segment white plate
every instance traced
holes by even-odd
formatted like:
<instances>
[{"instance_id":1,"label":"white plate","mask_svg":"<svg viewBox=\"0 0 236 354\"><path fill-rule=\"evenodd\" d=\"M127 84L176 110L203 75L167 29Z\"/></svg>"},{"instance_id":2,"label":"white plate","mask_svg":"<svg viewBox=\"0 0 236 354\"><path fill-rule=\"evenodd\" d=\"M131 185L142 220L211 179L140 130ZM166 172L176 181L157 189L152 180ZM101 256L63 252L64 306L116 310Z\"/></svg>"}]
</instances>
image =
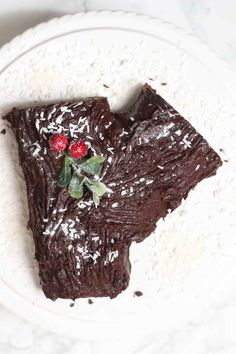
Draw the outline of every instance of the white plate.
<instances>
[{"instance_id":1,"label":"white plate","mask_svg":"<svg viewBox=\"0 0 236 354\"><path fill-rule=\"evenodd\" d=\"M1 200L0 233L0 299L7 307L26 319L57 332L88 338L105 337L132 332L146 334L181 323L192 317L220 291L219 286L226 275L233 273L230 264L235 258L234 234L235 230L235 163L236 159L234 146L235 134L232 76L222 62L202 44L185 32L159 20L140 15L115 12L102 12L73 15L53 20L28 31L4 47L0 53L0 115L14 106L40 101L98 95L108 96L112 109L117 110L125 105L146 80L153 86L195 126L208 140L217 151L223 147L222 158L230 160L219 171L217 176L201 183L182 206L159 225L157 232L142 243L132 246L131 255L133 266L129 288L116 299L97 299L90 306L85 299L76 301L74 308L69 306L71 301L60 300L55 302L46 299L41 291L38 283L37 266L33 259L33 244L31 234L26 228L27 214L25 186L19 166L14 139L8 128L6 136L0 135ZM142 290L145 295L139 298L132 296L135 290ZM168 83L163 87L162 82Z\"/></svg>"}]
</instances>

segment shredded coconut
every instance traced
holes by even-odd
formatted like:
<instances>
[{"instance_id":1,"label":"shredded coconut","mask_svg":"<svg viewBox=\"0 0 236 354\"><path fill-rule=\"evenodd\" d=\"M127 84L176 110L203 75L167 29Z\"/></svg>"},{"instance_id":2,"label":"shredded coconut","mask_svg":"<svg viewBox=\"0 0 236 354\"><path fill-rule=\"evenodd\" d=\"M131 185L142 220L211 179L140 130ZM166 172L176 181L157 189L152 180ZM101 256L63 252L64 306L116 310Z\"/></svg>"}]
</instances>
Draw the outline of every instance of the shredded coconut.
<instances>
[{"instance_id":1,"label":"shredded coconut","mask_svg":"<svg viewBox=\"0 0 236 354\"><path fill-rule=\"evenodd\" d=\"M35 146L35 149L32 154L33 156L37 156L40 151L41 151L41 147L39 143L37 142L36 142L31 145Z\"/></svg>"},{"instance_id":2,"label":"shredded coconut","mask_svg":"<svg viewBox=\"0 0 236 354\"><path fill-rule=\"evenodd\" d=\"M179 130L175 131L175 134L179 136L180 136L182 132L180 131L182 130Z\"/></svg>"},{"instance_id":3,"label":"shredded coconut","mask_svg":"<svg viewBox=\"0 0 236 354\"><path fill-rule=\"evenodd\" d=\"M106 266L106 264L114 262L115 259L118 258L119 253L117 249L116 251L109 251L109 252L106 259L104 263Z\"/></svg>"},{"instance_id":4,"label":"shredded coconut","mask_svg":"<svg viewBox=\"0 0 236 354\"><path fill-rule=\"evenodd\" d=\"M111 126L112 122L110 122L106 125L105 126L106 130L107 129Z\"/></svg>"},{"instance_id":5,"label":"shredded coconut","mask_svg":"<svg viewBox=\"0 0 236 354\"><path fill-rule=\"evenodd\" d=\"M113 150L115 149L113 147L109 147L109 148L106 149L113 154L114 154Z\"/></svg>"},{"instance_id":6,"label":"shredded coconut","mask_svg":"<svg viewBox=\"0 0 236 354\"><path fill-rule=\"evenodd\" d=\"M183 145L184 145L184 149L190 148L191 146L191 141L187 140L188 134L186 134L183 138L181 142L179 143Z\"/></svg>"}]
</instances>

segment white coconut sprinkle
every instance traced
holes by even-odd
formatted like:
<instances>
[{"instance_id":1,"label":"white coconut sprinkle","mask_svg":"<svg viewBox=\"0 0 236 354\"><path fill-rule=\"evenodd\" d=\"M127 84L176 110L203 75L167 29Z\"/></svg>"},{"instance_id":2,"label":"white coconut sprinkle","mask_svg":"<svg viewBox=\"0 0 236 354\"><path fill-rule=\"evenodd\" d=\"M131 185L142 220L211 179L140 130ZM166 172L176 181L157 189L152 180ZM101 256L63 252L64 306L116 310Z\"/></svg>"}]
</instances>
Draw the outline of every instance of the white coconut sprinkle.
<instances>
[{"instance_id":1,"label":"white coconut sprinkle","mask_svg":"<svg viewBox=\"0 0 236 354\"><path fill-rule=\"evenodd\" d=\"M52 111L49 113L47 118L48 118L49 121L52 117L52 116L56 111L56 107L53 107Z\"/></svg>"},{"instance_id":2,"label":"white coconut sprinkle","mask_svg":"<svg viewBox=\"0 0 236 354\"><path fill-rule=\"evenodd\" d=\"M181 142L179 143L182 145L184 145L184 149L191 148L191 141L187 140L188 134L186 134L183 138Z\"/></svg>"},{"instance_id":3,"label":"white coconut sprinkle","mask_svg":"<svg viewBox=\"0 0 236 354\"><path fill-rule=\"evenodd\" d=\"M125 135L130 134L126 131L125 130L123 127L121 134L119 136L121 137Z\"/></svg>"},{"instance_id":4,"label":"white coconut sprinkle","mask_svg":"<svg viewBox=\"0 0 236 354\"><path fill-rule=\"evenodd\" d=\"M61 217L58 222L53 226L54 225L50 225L45 229L47 230L44 230L43 234L46 235L54 236L56 232L63 220Z\"/></svg>"},{"instance_id":5,"label":"white coconut sprinkle","mask_svg":"<svg viewBox=\"0 0 236 354\"><path fill-rule=\"evenodd\" d=\"M109 251L109 252L106 259L104 263L106 265L107 263L111 263L114 262L115 259L118 258L119 253L118 250L114 250L116 251Z\"/></svg>"},{"instance_id":6,"label":"white coconut sprinkle","mask_svg":"<svg viewBox=\"0 0 236 354\"><path fill-rule=\"evenodd\" d=\"M83 254L83 258L90 258L92 259L94 264L98 263L97 262L97 258L101 255L99 251L97 251L93 254Z\"/></svg>"},{"instance_id":7,"label":"white coconut sprinkle","mask_svg":"<svg viewBox=\"0 0 236 354\"><path fill-rule=\"evenodd\" d=\"M40 128L39 132L41 132L39 133L43 135L43 133L47 133L45 134L49 133L49 130L45 127L41 127L43 128Z\"/></svg>"},{"instance_id":8,"label":"white coconut sprinkle","mask_svg":"<svg viewBox=\"0 0 236 354\"><path fill-rule=\"evenodd\" d=\"M106 125L105 126L106 130L107 129L111 126L112 122L110 122Z\"/></svg>"},{"instance_id":9,"label":"white coconut sprinkle","mask_svg":"<svg viewBox=\"0 0 236 354\"><path fill-rule=\"evenodd\" d=\"M82 105L83 105L83 101L82 100L78 102L73 105L74 108L78 107Z\"/></svg>"},{"instance_id":10,"label":"white coconut sprinkle","mask_svg":"<svg viewBox=\"0 0 236 354\"><path fill-rule=\"evenodd\" d=\"M51 236L53 236L61 224L63 220L63 218L60 218L58 222L54 225L51 231Z\"/></svg>"},{"instance_id":11,"label":"white coconut sprinkle","mask_svg":"<svg viewBox=\"0 0 236 354\"><path fill-rule=\"evenodd\" d=\"M55 120L55 121L57 124L61 124L63 120L63 114L59 115Z\"/></svg>"},{"instance_id":12,"label":"white coconut sprinkle","mask_svg":"<svg viewBox=\"0 0 236 354\"><path fill-rule=\"evenodd\" d=\"M67 207L63 208L61 208L57 211L61 212L65 212L67 209Z\"/></svg>"},{"instance_id":13,"label":"white coconut sprinkle","mask_svg":"<svg viewBox=\"0 0 236 354\"><path fill-rule=\"evenodd\" d=\"M76 268L79 269L81 268L80 261L80 257L78 256L76 256ZM80 274L80 272L77 273Z\"/></svg>"},{"instance_id":14,"label":"white coconut sprinkle","mask_svg":"<svg viewBox=\"0 0 236 354\"><path fill-rule=\"evenodd\" d=\"M61 112L67 112L68 108L69 107L63 106L60 108ZM70 109L69 111L71 111Z\"/></svg>"},{"instance_id":15,"label":"white coconut sprinkle","mask_svg":"<svg viewBox=\"0 0 236 354\"><path fill-rule=\"evenodd\" d=\"M67 220L67 221L61 224L61 228L66 237L70 238L71 239L75 239L79 238L80 235L82 230L77 230L75 227L76 224L74 220L70 219Z\"/></svg>"},{"instance_id":16,"label":"white coconut sprinkle","mask_svg":"<svg viewBox=\"0 0 236 354\"><path fill-rule=\"evenodd\" d=\"M75 221L71 219L68 219L69 227L73 228L75 225Z\"/></svg>"},{"instance_id":17,"label":"white coconut sprinkle","mask_svg":"<svg viewBox=\"0 0 236 354\"><path fill-rule=\"evenodd\" d=\"M169 124L158 127L158 129L157 129L159 132L157 136L156 135L156 139L160 139L161 138L166 137L171 134L170 133L171 128L176 124L172 123L169 123Z\"/></svg>"},{"instance_id":18,"label":"white coconut sprinkle","mask_svg":"<svg viewBox=\"0 0 236 354\"><path fill-rule=\"evenodd\" d=\"M113 150L115 149L113 147L109 147L109 148L106 149L113 154L114 154Z\"/></svg>"},{"instance_id":19,"label":"white coconut sprinkle","mask_svg":"<svg viewBox=\"0 0 236 354\"><path fill-rule=\"evenodd\" d=\"M36 147L32 154L33 156L37 156L40 151L41 151L41 147L38 142L34 142L36 143L31 144Z\"/></svg>"},{"instance_id":20,"label":"white coconut sprinkle","mask_svg":"<svg viewBox=\"0 0 236 354\"><path fill-rule=\"evenodd\" d=\"M39 131L40 127L40 120L37 118L35 122L36 129Z\"/></svg>"},{"instance_id":21,"label":"white coconut sprinkle","mask_svg":"<svg viewBox=\"0 0 236 354\"><path fill-rule=\"evenodd\" d=\"M176 132L175 130L175 134L179 136L181 135L182 131L181 130L177 130Z\"/></svg>"},{"instance_id":22,"label":"white coconut sprinkle","mask_svg":"<svg viewBox=\"0 0 236 354\"><path fill-rule=\"evenodd\" d=\"M86 203L85 205L83 201L81 201L77 204L78 208L82 209L86 208Z\"/></svg>"},{"instance_id":23,"label":"white coconut sprinkle","mask_svg":"<svg viewBox=\"0 0 236 354\"><path fill-rule=\"evenodd\" d=\"M92 241L96 242L100 239L99 238L98 236L94 236L93 238L92 236Z\"/></svg>"}]
</instances>

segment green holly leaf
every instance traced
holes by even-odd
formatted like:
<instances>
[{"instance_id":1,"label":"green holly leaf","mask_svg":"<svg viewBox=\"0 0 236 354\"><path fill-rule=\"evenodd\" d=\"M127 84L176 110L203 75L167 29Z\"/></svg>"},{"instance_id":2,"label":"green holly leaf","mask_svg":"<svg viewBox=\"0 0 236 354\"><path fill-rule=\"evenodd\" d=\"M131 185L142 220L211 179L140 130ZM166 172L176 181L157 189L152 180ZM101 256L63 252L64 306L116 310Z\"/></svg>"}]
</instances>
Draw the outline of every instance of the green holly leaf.
<instances>
[{"instance_id":1,"label":"green holly leaf","mask_svg":"<svg viewBox=\"0 0 236 354\"><path fill-rule=\"evenodd\" d=\"M81 199L83 195L83 185L85 178L84 176L80 176L76 173L78 172L74 172L74 173L71 179L70 183L68 187L68 191L71 197L77 199Z\"/></svg>"},{"instance_id":2,"label":"green holly leaf","mask_svg":"<svg viewBox=\"0 0 236 354\"><path fill-rule=\"evenodd\" d=\"M59 177L58 184L61 187L68 187L68 192L71 197L76 199L80 199L83 197L84 187L84 183L91 192L92 192L93 196L93 200L96 206L100 204L100 197L104 194L108 192L113 192L105 184L101 182L96 179L90 179L85 176L84 173L85 172L91 175L98 176L101 170L101 164L106 159L102 156L94 156L90 158L86 159L74 159L65 153L65 156L62 169ZM73 170L73 175L71 174Z\"/></svg>"},{"instance_id":3,"label":"green holly leaf","mask_svg":"<svg viewBox=\"0 0 236 354\"><path fill-rule=\"evenodd\" d=\"M92 175L99 175L99 174L101 170L101 163L104 162L105 158L102 156L93 156L84 162L79 164L79 168L85 172Z\"/></svg>"},{"instance_id":4,"label":"green holly leaf","mask_svg":"<svg viewBox=\"0 0 236 354\"><path fill-rule=\"evenodd\" d=\"M93 194L93 201L96 207L97 206L100 204L100 199L98 195L94 193Z\"/></svg>"},{"instance_id":5,"label":"green holly leaf","mask_svg":"<svg viewBox=\"0 0 236 354\"><path fill-rule=\"evenodd\" d=\"M99 181L89 180L88 180L85 182L88 188L95 194L99 197L108 192L112 192L105 184Z\"/></svg>"},{"instance_id":6,"label":"green holly leaf","mask_svg":"<svg viewBox=\"0 0 236 354\"><path fill-rule=\"evenodd\" d=\"M58 181L58 185L61 187L65 187L70 183L71 177L71 168L69 160L67 156L65 156L62 169L60 173L59 179Z\"/></svg>"}]
</instances>

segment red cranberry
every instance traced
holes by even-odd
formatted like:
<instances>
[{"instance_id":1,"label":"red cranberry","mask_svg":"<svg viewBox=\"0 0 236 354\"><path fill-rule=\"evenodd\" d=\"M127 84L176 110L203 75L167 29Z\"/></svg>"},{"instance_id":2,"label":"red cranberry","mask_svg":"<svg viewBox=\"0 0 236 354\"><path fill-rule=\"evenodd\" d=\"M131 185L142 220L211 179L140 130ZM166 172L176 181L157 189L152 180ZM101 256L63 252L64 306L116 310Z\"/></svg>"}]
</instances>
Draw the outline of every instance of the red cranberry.
<instances>
[{"instance_id":1,"label":"red cranberry","mask_svg":"<svg viewBox=\"0 0 236 354\"><path fill-rule=\"evenodd\" d=\"M74 158L80 158L84 157L87 153L87 147L85 143L83 141L73 140L70 144L68 149L68 153Z\"/></svg>"},{"instance_id":2,"label":"red cranberry","mask_svg":"<svg viewBox=\"0 0 236 354\"><path fill-rule=\"evenodd\" d=\"M59 134L59 133L57 134L53 134L55 135L51 136L49 143L50 147L51 150L57 152L64 151L66 148L68 144L68 140L66 136L63 134Z\"/></svg>"}]
</instances>

